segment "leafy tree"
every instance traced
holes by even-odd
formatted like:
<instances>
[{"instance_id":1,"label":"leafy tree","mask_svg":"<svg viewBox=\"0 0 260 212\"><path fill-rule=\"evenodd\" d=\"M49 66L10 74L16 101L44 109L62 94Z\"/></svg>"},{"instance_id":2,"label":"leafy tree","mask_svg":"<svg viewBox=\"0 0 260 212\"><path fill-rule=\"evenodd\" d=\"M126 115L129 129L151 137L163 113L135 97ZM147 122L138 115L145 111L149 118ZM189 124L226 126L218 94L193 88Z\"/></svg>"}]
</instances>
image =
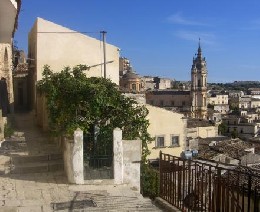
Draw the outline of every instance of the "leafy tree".
<instances>
[{"instance_id":1,"label":"leafy tree","mask_svg":"<svg viewBox=\"0 0 260 212\"><path fill-rule=\"evenodd\" d=\"M233 115L239 115L240 112L238 106L236 106L230 105L230 110L231 110Z\"/></svg>"},{"instance_id":2,"label":"leafy tree","mask_svg":"<svg viewBox=\"0 0 260 212\"><path fill-rule=\"evenodd\" d=\"M224 135L227 131L227 125L225 123L221 123L218 127L218 130L219 134Z\"/></svg>"},{"instance_id":3,"label":"leafy tree","mask_svg":"<svg viewBox=\"0 0 260 212\"><path fill-rule=\"evenodd\" d=\"M108 79L92 77L87 78L83 71L88 69L88 66L82 65L75 66L74 68L66 67L58 73L53 73L49 66L45 65L43 72L43 78L37 85L38 92L39 92L45 95L47 100L47 108L49 115L50 127L55 135L72 135L74 131L78 128L82 129L86 134L91 133L94 127L99 127L99 138L104 146L100 148L112 147L112 135L114 128L118 127L122 129L123 133L123 139L134 139L138 138L142 140L142 156L143 162L149 153L147 145L152 139L147 130L149 122L146 118L148 111L144 106L139 106L135 100L125 97L120 93L117 85Z\"/></svg>"},{"instance_id":4,"label":"leafy tree","mask_svg":"<svg viewBox=\"0 0 260 212\"><path fill-rule=\"evenodd\" d=\"M231 133L231 137L233 138L237 138L238 137L238 133L237 130L234 129Z\"/></svg>"},{"instance_id":5,"label":"leafy tree","mask_svg":"<svg viewBox=\"0 0 260 212\"><path fill-rule=\"evenodd\" d=\"M208 102L207 108L214 109L214 105L209 103Z\"/></svg>"}]
</instances>

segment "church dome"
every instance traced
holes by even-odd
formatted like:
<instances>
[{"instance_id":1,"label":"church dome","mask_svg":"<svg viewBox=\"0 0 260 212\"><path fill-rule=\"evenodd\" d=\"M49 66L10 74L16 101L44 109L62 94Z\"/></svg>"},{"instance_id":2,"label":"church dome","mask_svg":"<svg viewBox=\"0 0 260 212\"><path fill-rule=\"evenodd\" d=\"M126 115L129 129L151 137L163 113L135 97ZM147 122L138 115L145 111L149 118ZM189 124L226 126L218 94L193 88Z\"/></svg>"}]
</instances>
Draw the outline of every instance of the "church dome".
<instances>
[{"instance_id":1,"label":"church dome","mask_svg":"<svg viewBox=\"0 0 260 212\"><path fill-rule=\"evenodd\" d=\"M124 77L121 78L128 80L126 79L140 79L140 76L133 71L132 66L129 70L130 71L126 71L128 72L122 76Z\"/></svg>"}]
</instances>

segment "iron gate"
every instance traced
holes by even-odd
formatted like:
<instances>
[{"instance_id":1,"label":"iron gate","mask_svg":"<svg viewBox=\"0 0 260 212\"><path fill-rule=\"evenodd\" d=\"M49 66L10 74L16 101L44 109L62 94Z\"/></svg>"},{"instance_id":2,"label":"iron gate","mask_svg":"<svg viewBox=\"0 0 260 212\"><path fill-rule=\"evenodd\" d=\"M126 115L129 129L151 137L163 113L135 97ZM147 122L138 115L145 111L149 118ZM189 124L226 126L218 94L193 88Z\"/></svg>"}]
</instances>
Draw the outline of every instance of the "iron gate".
<instances>
[{"instance_id":1,"label":"iron gate","mask_svg":"<svg viewBox=\"0 0 260 212\"><path fill-rule=\"evenodd\" d=\"M105 139L100 136L99 131L97 127L93 126L90 131L90 133L84 135L84 163L85 175L85 179L112 179L113 177L113 140L112 135L108 138Z\"/></svg>"}]
</instances>

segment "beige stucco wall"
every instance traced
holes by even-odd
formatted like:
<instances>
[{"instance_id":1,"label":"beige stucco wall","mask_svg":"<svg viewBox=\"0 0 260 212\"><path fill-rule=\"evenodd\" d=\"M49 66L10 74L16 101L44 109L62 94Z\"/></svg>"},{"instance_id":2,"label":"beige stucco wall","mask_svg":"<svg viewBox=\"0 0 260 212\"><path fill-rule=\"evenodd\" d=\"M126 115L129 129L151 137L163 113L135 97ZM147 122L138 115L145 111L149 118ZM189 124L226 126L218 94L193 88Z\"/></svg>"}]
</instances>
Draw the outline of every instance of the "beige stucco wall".
<instances>
[{"instance_id":1,"label":"beige stucco wall","mask_svg":"<svg viewBox=\"0 0 260 212\"><path fill-rule=\"evenodd\" d=\"M251 102L251 108L255 108L260 107L260 99L252 99Z\"/></svg>"},{"instance_id":2,"label":"beige stucco wall","mask_svg":"<svg viewBox=\"0 0 260 212\"><path fill-rule=\"evenodd\" d=\"M187 128L187 137L193 138L202 137L200 138L214 137L218 136L218 127L216 126L209 126L205 127L199 127L191 128Z\"/></svg>"},{"instance_id":3,"label":"beige stucco wall","mask_svg":"<svg viewBox=\"0 0 260 212\"><path fill-rule=\"evenodd\" d=\"M32 92L30 96L32 95L31 104L35 106L35 82L42 79L43 66L48 64L54 72L58 72L67 66L73 67L80 64L84 64L90 66L99 64L103 64L92 68L88 71L85 71L86 75L90 77L104 77L104 62L103 45L102 41L96 39L72 30L41 18L37 18L37 19L29 34L28 39L29 46L28 47L28 56L30 63L29 68L32 74L29 77L31 81L30 85ZM112 80L114 83L119 84L119 52L117 47L106 43L106 62L113 61L112 63L106 63L106 77Z\"/></svg>"},{"instance_id":4,"label":"beige stucco wall","mask_svg":"<svg viewBox=\"0 0 260 212\"><path fill-rule=\"evenodd\" d=\"M184 107L191 106L191 99L190 94L184 95L186 94L181 95L167 94L159 94L155 95L151 93L147 92L149 93L146 93L146 102L149 104L156 106L165 107L165 106L178 107Z\"/></svg>"},{"instance_id":5,"label":"beige stucco wall","mask_svg":"<svg viewBox=\"0 0 260 212\"><path fill-rule=\"evenodd\" d=\"M208 99L208 103L211 104L216 105L220 104L224 104L224 105L228 104L228 95L217 95L214 97L209 97Z\"/></svg>"},{"instance_id":6,"label":"beige stucco wall","mask_svg":"<svg viewBox=\"0 0 260 212\"><path fill-rule=\"evenodd\" d=\"M170 79L164 78L160 78L159 89L171 89L172 87L172 80Z\"/></svg>"},{"instance_id":7,"label":"beige stucco wall","mask_svg":"<svg viewBox=\"0 0 260 212\"><path fill-rule=\"evenodd\" d=\"M69 29L38 17L29 36L29 47L34 49L34 55L29 55L36 61L37 75L37 80L42 79L42 67L46 64L50 65L54 72L60 71L63 67L68 66L72 67L79 64L85 64L90 66L99 64L104 62L103 59L103 46L102 42L96 39ZM113 61L112 63L106 64L107 74L106 72L107 77L117 84L119 84L119 52L117 47L106 43L106 61ZM99 77L104 76L103 69L103 65L91 68L90 71L86 71L86 75ZM54 33L45 33L47 32L56 32Z\"/></svg>"},{"instance_id":8,"label":"beige stucco wall","mask_svg":"<svg viewBox=\"0 0 260 212\"><path fill-rule=\"evenodd\" d=\"M187 121L184 117L184 115L177 113L169 111L165 109L148 105L146 105L146 106L149 111L148 117L150 124L148 131L151 135L152 137L161 136L163 135L165 138L165 147L159 148L155 147L155 140L148 144L148 147L151 152L151 154L146 158L149 159L155 159L159 157L159 151L162 151L164 153L173 155L178 156L180 156L181 152L185 149L186 141L186 131ZM179 137L179 147L170 147L171 137L173 135L178 135Z\"/></svg>"},{"instance_id":9,"label":"beige stucco wall","mask_svg":"<svg viewBox=\"0 0 260 212\"><path fill-rule=\"evenodd\" d=\"M13 34L16 23L17 9L18 5L16 4L18 3L13 0L1 0L0 3L0 43L7 43L11 44L12 42Z\"/></svg>"}]
</instances>

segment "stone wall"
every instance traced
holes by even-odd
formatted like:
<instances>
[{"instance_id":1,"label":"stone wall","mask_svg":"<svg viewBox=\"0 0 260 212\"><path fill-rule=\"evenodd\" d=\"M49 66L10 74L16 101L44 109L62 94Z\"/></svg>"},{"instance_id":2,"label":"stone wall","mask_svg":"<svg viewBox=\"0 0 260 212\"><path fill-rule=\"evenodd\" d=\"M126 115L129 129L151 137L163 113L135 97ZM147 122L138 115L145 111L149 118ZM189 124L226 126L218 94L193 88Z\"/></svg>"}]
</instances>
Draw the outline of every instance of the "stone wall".
<instances>
[{"instance_id":1,"label":"stone wall","mask_svg":"<svg viewBox=\"0 0 260 212\"><path fill-rule=\"evenodd\" d=\"M49 122L47 109L46 102L47 101L46 97L42 94L37 94L36 103L36 107L37 115L36 120L37 118L37 125L42 128L43 131L48 131L49 129Z\"/></svg>"},{"instance_id":2,"label":"stone wall","mask_svg":"<svg viewBox=\"0 0 260 212\"><path fill-rule=\"evenodd\" d=\"M140 191L140 173L141 151L141 140L122 140L122 129L116 128L113 133L114 151L114 184L127 184L131 186L135 190ZM63 149L64 167L69 183L78 184L84 184L84 171L83 148L83 131L77 129L74 133L74 138L64 138L62 142L63 142Z\"/></svg>"},{"instance_id":3,"label":"stone wall","mask_svg":"<svg viewBox=\"0 0 260 212\"><path fill-rule=\"evenodd\" d=\"M8 43L0 43L0 80L2 77L6 79L8 95L9 102L10 104L10 108L11 112L13 112L13 108L14 98L13 89L12 70L12 45Z\"/></svg>"},{"instance_id":4,"label":"stone wall","mask_svg":"<svg viewBox=\"0 0 260 212\"><path fill-rule=\"evenodd\" d=\"M117 184L128 184L134 189L140 191L140 173L141 151L141 141L139 140L122 140L122 130L118 128L117 127L114 131L113 140L114 138L114 183Z\"/></svg>"},{"instance_id":5,"label":"stone wall","mask_svg":"<svg viewBox=\"0 0 260 212\"><path fill-rule=\"evenodd\" d=\"M4 141L4 129L5 121L3 117L2 116L2 112L0 109L0 145L1 147L1 142Z\"/></svg>"}]
</instances>

